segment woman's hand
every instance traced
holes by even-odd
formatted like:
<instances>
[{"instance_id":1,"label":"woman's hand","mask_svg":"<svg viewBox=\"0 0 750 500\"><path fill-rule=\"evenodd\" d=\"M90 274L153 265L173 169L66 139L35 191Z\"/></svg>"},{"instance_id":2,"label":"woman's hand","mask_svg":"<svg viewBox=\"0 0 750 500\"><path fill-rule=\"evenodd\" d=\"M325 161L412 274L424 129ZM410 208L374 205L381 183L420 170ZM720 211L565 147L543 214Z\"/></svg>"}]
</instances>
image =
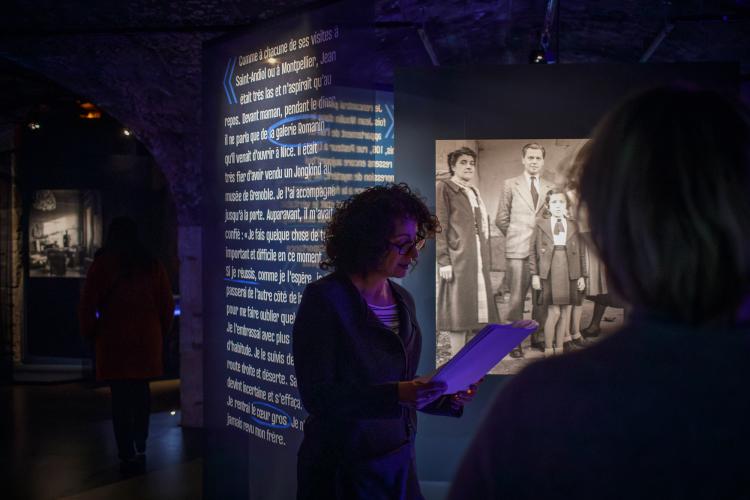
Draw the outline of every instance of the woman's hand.
<instances>
[{"instance_id":1,"label":"woman's hand","mask_svg":"<svg viewBox=\"0 0 750 500\"><path fill-rule=\"evenodd\" d=\"M428 382L421 379L415 379L411 381L403 381L398 383L398 395L400 404L414 408L420 409L426 406L441 396L445 391L447 387L444 382Z\"/></svg>"},{"instance_id":2,"label":"woman's hand","mask_svg":"<svg viewBox=\"0 0 750 500\"><path fill-rule=\"evenodd\" d=\"M452 266L453 265L447 265L449 266L445 266L439 267L439 274L440 278L447 281L451 281L453 277Z\"/></svg>"},{"instance_id":3,"label":"woman's hand","mask_svg":"<svg viewBox=\"0 0 750 500\"><path fill-rule=\"evenodd\" d=\"M541 283L539 275L533 275L532 278L531 284L533 289L536 290L541 290Z\"/></svg>"},{"instance_id":4,"label":"woman's hand","mask_svg":"<svg viewBox=\"0 0 750 500\"><path fill-rule=\"evenodd\" d=\"M584 290L585 288L585 278L583 277L579 277L577 283L577 288L579 292Z\"/></svg>"},{"instance_id":5,"label":"woman's hand","mask_svg":"<svg viewBox=\"0 0 750 500\"><path fill-rule=\"evenodd\" d=\"M472 401L476 394L478 385L481 381L476 384L472 384L466 391L460 391L450 396L450 405L453 410L459 410L465 405Z\"/></svg>"},{"instance_id":6,"label":"woman's hand","mask_svg":"<svg viewBox=\"0 0 750 500\"><path fill-rule=\"evenodd\" d=\"M511 326L515 328L528 329L532 328L536 329L540 326L535 320L529 319L516 320L518 321L513 322ZM483 377L477 384L477 385L485 379Z\"/></svg>"}]
</instances>

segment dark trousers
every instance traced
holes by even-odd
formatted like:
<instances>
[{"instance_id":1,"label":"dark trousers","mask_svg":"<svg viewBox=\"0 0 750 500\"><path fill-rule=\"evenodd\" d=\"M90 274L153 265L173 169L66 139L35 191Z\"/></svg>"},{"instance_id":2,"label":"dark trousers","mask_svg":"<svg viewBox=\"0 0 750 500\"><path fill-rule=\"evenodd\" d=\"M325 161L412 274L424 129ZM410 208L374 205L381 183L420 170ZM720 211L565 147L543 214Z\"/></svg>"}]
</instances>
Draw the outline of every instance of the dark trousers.
<instances>
[{"instance_id":1,"label":"dark trousers","mask_svg":"<svg viewBox=\"0 0 750 500\"><path fill-rule=\"evenodd\" d=\"M129 459L134 457L136 452L144 453L148 434L150 407L150 392L148 380L119 380L110 382L112 402L112 417L115 436L118 449L118 455L120 459Z\"/></svg>"},{"instance_id":2,"label":"dark trousers","mask_svg":"<svg viewBox=\"0 0 750 500\"><path fill-rule=\"evenodd\" d=\"M507 314L505 320L511 322L523 319L524 307L525 303L531 283L531 278L529 266L529 258L533 258L533 256L522 259L512 258L506 258L506 275L509 276L510 296L510 302ZM546 306L538 306L534 300L532 300L532 318L539 323L540 327L536 332L523 341L522 345L528 349L528 344L544 342L544 338L543 329L547 310Z\"/></svg>"}]
</instances>

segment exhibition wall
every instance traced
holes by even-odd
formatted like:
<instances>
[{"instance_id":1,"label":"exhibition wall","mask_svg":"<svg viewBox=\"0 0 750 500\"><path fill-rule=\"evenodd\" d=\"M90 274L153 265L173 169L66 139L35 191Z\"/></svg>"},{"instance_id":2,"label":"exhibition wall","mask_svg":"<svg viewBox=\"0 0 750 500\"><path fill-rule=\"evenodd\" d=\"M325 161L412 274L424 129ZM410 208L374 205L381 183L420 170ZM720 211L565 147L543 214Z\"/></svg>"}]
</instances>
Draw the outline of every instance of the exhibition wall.
<instances>
[{"instance_id":1,"label":"exhibition wall","mask_svg":"<svg viewBox=\"0 0 750 500\"><path fill-rule=\"evenodd\" d=\"M483 68L405 68L397 70L393 89L375 85L369 55L377 49L370 13L342 5L278 20L243 33L226 36L204 45L203 98L203 156L205 187L203 250L206 457L204 468L205 498L293 498L296 485L296 452L301 440L306 416L296 388L291 330L304 286L326 274L319 268L325 225L337 203L369 186L392 182L407 182L436 209L435 181L445 175L444 152L463 145L477 149L478 173L475 185L485 200L491 226L499 204L502 181L521 172L520 147L527 142L540 142L548 152L546 178L554 184L606 111L628 93L654 84L681 81L717 88L729 96L737 95L737 66L717 64L680 65L518 66ZM495 376L486 378L477 397L460 419L420 415L417 454L420 479L427 485L448 483L489 401L507 377ZM424 338L419 373L428 374L435 369L441 345L436 318L435 244L430 242L402 284L413 293ZM491 228L493 293L501 285L504 269L504 240L498 231ZM509 365L497 374L512 373L521 365ZM502 299L489 305L503 315Z\"/></svg>"}]
</instances>

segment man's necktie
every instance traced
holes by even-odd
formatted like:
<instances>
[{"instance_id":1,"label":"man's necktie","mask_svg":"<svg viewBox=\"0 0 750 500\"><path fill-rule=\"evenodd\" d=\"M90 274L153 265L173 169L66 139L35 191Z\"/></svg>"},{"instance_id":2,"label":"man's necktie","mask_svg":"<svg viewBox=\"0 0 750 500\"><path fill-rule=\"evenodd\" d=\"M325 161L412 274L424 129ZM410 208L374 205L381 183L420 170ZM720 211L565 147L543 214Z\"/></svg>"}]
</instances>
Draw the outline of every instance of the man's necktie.
<instances>
[{"instance_id":1,"label":"man's necktie","mask_svg":"<svg viewBox=\"0 0 750 500\"><path fill-rule=\"evenodd\" d=\"M555 224L554 229L554 234L557 235L565 231L562 222L560 218L558 218Z\"/></svg>"},{"instance_id":2,"label":"man's necktie","mask_svg":"<svg viewBox=\"0 0 750 500\"><path fill-rule=\"evenodd\" d=\"M531 186L530 190L534 206L536 209L538 202L539 194L536 187L536 179L535 175L530 177L531 182Z\"/></svg>"}]
</instances>

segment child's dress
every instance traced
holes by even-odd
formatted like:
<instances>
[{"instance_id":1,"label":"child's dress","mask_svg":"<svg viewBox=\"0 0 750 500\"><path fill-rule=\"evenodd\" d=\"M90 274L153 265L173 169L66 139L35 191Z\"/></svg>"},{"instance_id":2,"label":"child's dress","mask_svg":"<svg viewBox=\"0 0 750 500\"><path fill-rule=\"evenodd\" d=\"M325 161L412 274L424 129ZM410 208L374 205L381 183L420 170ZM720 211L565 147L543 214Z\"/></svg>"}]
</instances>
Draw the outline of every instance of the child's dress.
<instances>
[{"instance_id":1,"label":"child's dress","mask_svg":"<svg viewBox=\"0 0 750 500\"><path fill-rule=\"evenodd\" d=\"M531 275L539 275L542 287L538 303L546 305L581 305L584 293L578 290L577 285L578 278L586 276L586 259L577 225L573 220L562 217L553 217L547 218L541 217L537 219L531 250L530 269Z\"/></svg>"}]
</instances>

